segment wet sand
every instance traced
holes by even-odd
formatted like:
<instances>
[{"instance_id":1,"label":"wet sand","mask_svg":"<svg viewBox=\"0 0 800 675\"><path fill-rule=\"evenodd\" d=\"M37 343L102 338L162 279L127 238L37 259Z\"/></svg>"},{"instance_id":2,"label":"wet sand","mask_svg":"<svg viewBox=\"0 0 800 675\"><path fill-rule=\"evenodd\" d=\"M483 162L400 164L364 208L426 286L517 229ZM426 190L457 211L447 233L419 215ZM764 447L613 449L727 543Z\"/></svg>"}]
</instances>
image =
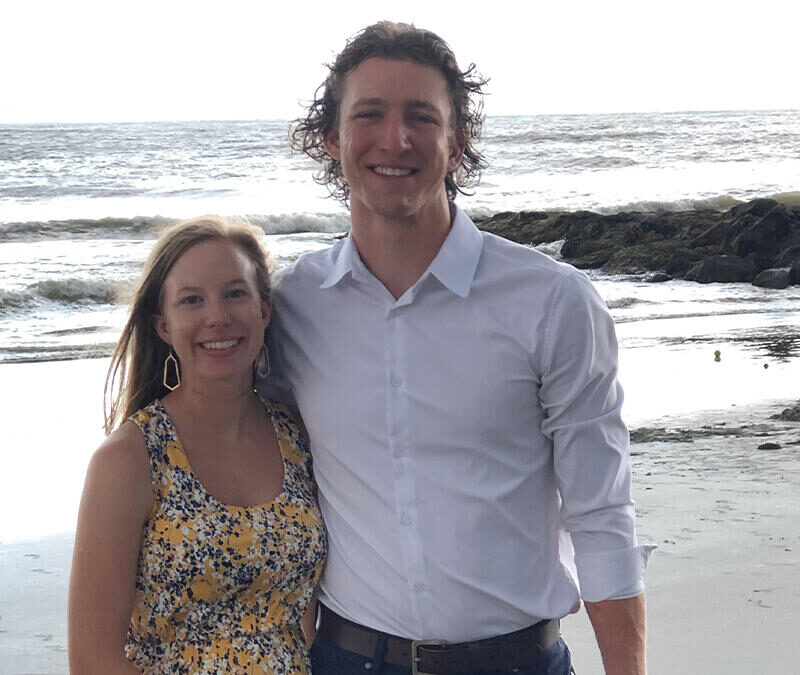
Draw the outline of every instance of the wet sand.
<instances>
[{"instance_id":1,"label":"wet sand","mask_svg":"<svg viewBox=\"0 0 800 675\"><path fill-rule=\"evenodd\" d=\"M632 424L634 481L640 541L659 545L648 568L649 674L750 675L755 672L794 672L797 652L794 636L800 609L800 423L769 419L797 399L771 402L658 418L642 410L643 423ZM100 439L100 396L106 360L0 366L2 409L10 414L3 444L4 472L0 472L0 674L66 674L66 596L73 527L85 465ZM585 612L566 618L562 627L580 675L603 673ZM92 401L93 414L81 412L75 401ZM45 411L39 407L42 400L63 402ZM628 395L645 396L634 388Z\"/></svg>"},{"instance_id":2,"label":"wet sand","mask_svg":"<svg viewBox=\"0 0 800 675\"><path fill-rule=\"evenodd\" d=\"M67 671L66 644L66 596L75 522L85 470L92 452L102 440L102 395L107 359L0 365L0 405L4 422L0 447L0 621L0 675L64 675Z\"/></svg>"},{"instance_id":3,"label":"wet sand","mask_svg":"<svg viewBox=\"0 0 800 675\"><path fill-rule=\"evenodd\" d=\"M796 635L800 606L800 423L768 419L783 407L773 404L659 420L659 425L637 430L633 435L646 441L632 445L639 539L659 545L647 572L648 637L649 675L680 673L712 675L751 675L758 672L795 672L797 665ZM577 673L593 675L604 671L585 610L564 620L563 631L573 653Z\"/></svg>"},{"instance_id":4,"label":"wet sand","mask_svg":"<svg viewBox=\"0 0 800 675\"><path fill-rule=\"evenodd\" d=\"M66 614L67 583L73 543L73 536L65 534L29 541L0 543L0 629L0 673L7 675L35 674L40 675L64 675L67 671Z\"/></svg>"}]
</instances>

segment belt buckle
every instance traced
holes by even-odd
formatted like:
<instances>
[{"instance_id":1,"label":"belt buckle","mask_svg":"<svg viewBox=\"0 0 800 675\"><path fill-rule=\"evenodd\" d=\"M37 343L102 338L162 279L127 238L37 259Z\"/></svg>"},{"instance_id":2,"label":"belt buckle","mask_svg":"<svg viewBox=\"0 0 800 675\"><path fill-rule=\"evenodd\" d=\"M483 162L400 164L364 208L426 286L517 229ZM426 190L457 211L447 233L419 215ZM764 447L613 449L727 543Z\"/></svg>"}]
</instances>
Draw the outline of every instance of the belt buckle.
<instances>
[{"instance_id":1,"label":"belt buckle","mask_svg":"<svg viewBox=\"0 0 800 675\"><path fill-rule=\"evenodd\" d=\"M448 644L447 641L434 639L430 639L426 640L413 640L411 644L411 661L412 675L436 675L419 670L418 666L419 658L417 655L417 649L421 646L443 646Z\"/></svg>"}]
</instances>

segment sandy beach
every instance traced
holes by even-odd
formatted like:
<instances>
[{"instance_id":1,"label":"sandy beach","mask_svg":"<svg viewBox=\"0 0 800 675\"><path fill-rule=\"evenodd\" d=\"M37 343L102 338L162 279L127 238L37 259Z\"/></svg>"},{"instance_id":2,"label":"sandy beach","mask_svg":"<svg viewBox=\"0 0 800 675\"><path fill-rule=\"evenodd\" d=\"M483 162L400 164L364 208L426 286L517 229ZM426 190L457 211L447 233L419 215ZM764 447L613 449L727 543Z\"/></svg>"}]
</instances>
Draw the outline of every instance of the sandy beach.
<instances>
[{"instance_id":1,"label":"sandy beach","mask_svg":"<svg viewBox=\"0 0 800 675\"><path fill-rule=\"evenodd\" d=\"M680 381L689 392L680 405L679 392L662 384L660 395L674 397L669 416L659 416L644 404L658 380L633 375L644 367L646 355L627 355L628 399L633 401L633 463L640 541L659 545L648 570L649 674L747 675L757 672L793 672L797 648L793 640L800 607L800 423L769 418L797 401L787 398L753 402L753 387L740 387L741 404L721 395L727 381L753 382L748 372L753 360L733 362L705 400L714 404L697 412L709 371L692 362L708 361L706 346L700 355L683 355L691 366ZM5 417L0 487L0 675L66 674L66 593L74 523L85 465L100 439L102 385L107 359L0 366L0 401ZM563 632L572 650L578 675L601 674L600 660L584 611L563 621ZM785 387L773 387L777 382L796 378L797 364L789 362L773 366L773 378L756 397L775 391L785 395ZM674 369L674 362L666 357L659 369Z\"/></svg>"},{"instance_id":2,"label":"sandy beach","mask_svg":"<svg viewBox=\"0 0 800 675\"><path fill-rule=\"evenodd\" d=\"M795 636L800 609L800 473L800 424L768 419L782 408L773 404L659 420L666 431L652 431L656 440L632 444L639 539L659 545L647 572L648 643L649 674L751 675L758 672L795 673L797 650ZM566 619L562 629L573 651L576 672L594 675L603 671L585 611ZM758 449L767 444L779 445L778 449Z\"/></svg>"},{"instance_id":3,"label":"sandy beach","mask_svg":"<svg viewBox=\"0 0 800 675\"><path fill-rule=\"evenodd\" d=\"M84 360L0 365L0 409L5 423L0 451L2 466L0 473L0 675L67 673L66 640L66 596L73 541L73 533L84 475L90 456L102 439L102 390L108 359Z\"/></svg>"}]
</instances>

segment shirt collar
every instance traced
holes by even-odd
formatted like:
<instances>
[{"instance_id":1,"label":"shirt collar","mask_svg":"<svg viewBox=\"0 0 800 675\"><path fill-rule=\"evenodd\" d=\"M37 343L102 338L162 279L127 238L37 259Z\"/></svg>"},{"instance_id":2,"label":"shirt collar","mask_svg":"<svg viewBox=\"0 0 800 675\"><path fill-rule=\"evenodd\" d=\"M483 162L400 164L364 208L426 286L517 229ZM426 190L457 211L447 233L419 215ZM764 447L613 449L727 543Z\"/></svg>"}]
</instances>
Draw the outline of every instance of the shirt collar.
<instances>
[{"instance_id":1,"label":"shirt collar","mask_svg":"<svg viewBox=\"0 0 800 675\"><path fill-rule=\"evenodd\" d=\"M461 297L467 297L476 272L482 249L483 238L471 219L458 207L453 205L455 214L451 228L441 248L422 278L432 274L450 291ZM366 268L361 260L351 235L347 235L338 251L334 251L334 263L329 273L319 288L328 288L338 284L348 272L355 280L365 280L368 275Z\"/></svg>"},{"instance_id":2,"label":"shirt collar","mask_svg":"<svg viewBox=\"0 0 800 675\"><path fill-rule=\"evenodd\" d=\"M334 261L329 273L319 288L329 288L339 283L343 277L349 273L356 279L361 278L361 271L365 269L352 238L352 234L348 234L338 249L333 251Z\"/></svg>"},{"instance_id":3,"label":"shirt collar","mask_svg":"<svg viewBox=\"0 0 800 675\"><path fill-rule=\"evenodd\" d=\"M461 297L467 297L476 272L482 249L483 237L469 217L458 207L453 205L455 216L449 233L439 252L429 267L428 272L433 275L447 288L452 292Z\"/></svg>"}]
</instances>

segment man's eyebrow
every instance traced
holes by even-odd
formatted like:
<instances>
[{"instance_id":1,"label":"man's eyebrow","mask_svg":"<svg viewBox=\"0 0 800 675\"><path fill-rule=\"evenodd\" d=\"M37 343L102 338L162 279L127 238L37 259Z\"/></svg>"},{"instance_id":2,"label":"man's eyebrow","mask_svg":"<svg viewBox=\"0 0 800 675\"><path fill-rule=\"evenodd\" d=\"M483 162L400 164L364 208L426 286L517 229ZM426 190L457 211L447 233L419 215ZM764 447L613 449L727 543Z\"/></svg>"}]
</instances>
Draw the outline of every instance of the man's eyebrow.
<instances>
[{"instance_id":1,"label":"man's eyebrow","mask_svg":"<svg viewBox=\"0 0 800 675\"><path fill-rule=\"evenodd\" d=\"M364 98L358 99L352 104L355 106L365 106L382 105L386 103L384 99L376 97L374 98Z\"/></svg>"},{"instance_id":2,"label":"man's eyebrow","mask_svg":"<svg viewBox=\"0 0 800 675\"><path fill-rule=\"evenodd\" d=\"M423 109L434 112L438 112L438 108L432 102L422 99L412 99L404 102L404 106L408 108ZM385 99L377 97L365 98L357 99L353 104L354 107L372 106L381 105L385 105L388 103Z\"/></svg>"},{"instance_id":3,"label":"man's eyebrow","mask_svg":"<svg viewBox=\"0 0 800 675\"><path fill-rule=\"evenodd\" d=\"M406 102L406 109L408 110L426 113L437 119L444 119L442 110L440 108L429 101L423 100L413 100Z\"/></svg>"},{"instance_id":4,"label":"man's eyebrow","mask_svg":"<svg viewBox=\"0 0 800 675\"><path fill-rule=\"evenodd\" d=\"M406 102L406 107L420 108L436 112L438 112L438 108L434 104L429 101L425 100L411 100Z\"/></svg>"}]
</instances>

